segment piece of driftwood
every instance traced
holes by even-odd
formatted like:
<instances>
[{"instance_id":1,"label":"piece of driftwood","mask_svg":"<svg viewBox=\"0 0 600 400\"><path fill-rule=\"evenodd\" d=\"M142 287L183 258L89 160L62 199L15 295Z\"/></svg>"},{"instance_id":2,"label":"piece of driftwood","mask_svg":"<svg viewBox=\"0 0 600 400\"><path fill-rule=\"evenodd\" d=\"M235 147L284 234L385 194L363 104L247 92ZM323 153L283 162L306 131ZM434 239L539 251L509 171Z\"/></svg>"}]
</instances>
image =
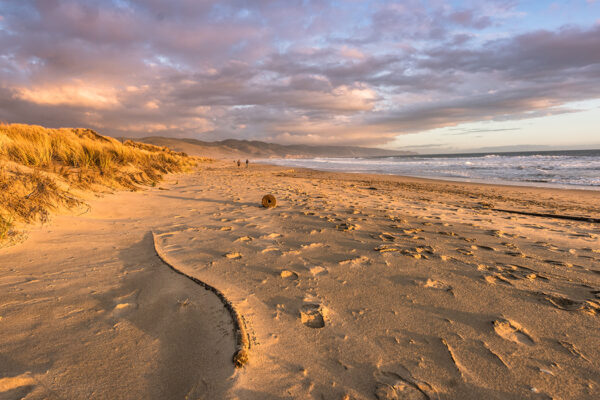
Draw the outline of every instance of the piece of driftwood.
<instances>
[{"instance_id":1,"label":"piece of driftwood","mask_svg":"<svg viewBox=\"0 0 600 400\"><path fill-rule=\"evenodd\" d=\"M244 319L238 312L233 304L225 296L220 290L194 277L183 272L167 260L163 252L158 245L157 235L152 231L154 249L157 255L162 261L166 265L175 272L182 275L215 294L223 304L229 313L232 319L234 330L234 334L236 338L236 351L233 356L232 360L236 368L241 368L249 361L249 350L250 344L249 337L246 330Z\"/></svg>"},{"instance_id":2,"label":"piece of driftwood","mask_svg":"<svg viewBox=\"0 0 600 400\"><path fill-rule=\"evenodd\" d=\"M263 207L268 208L272 208L276 207L276 199L273 195L269 194L264 196L263 195L262 202Z\"/></svg>"}]
</instances>

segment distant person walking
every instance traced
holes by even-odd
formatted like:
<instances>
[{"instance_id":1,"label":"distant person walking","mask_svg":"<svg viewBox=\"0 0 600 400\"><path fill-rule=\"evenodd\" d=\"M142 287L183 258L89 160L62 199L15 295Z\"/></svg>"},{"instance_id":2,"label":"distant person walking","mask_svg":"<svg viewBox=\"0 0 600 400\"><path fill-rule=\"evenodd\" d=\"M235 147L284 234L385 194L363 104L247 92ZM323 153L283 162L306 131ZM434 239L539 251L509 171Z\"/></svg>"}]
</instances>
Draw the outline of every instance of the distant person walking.
<instances>
[{"instance_id":1,"label":"distant person walking","mask_svg":"<svg viewBox=\"0 0 600 400\"><path fill-rule=\"evenodd\" d=\"M240 167L241 166L241 162L238 158L237 162L237 166Z\"/></svg>"},{"instance_id":2,"label":"distant person walking","mask_svg":"<svg viewBox=\"0 0 600 400\"><path fill-rule=\"evenodd\" d=\"M245 164L246 164L246 168L250 167L249 166L249 161L250 160L246 159Z\"/></svg>"}]
</instances>

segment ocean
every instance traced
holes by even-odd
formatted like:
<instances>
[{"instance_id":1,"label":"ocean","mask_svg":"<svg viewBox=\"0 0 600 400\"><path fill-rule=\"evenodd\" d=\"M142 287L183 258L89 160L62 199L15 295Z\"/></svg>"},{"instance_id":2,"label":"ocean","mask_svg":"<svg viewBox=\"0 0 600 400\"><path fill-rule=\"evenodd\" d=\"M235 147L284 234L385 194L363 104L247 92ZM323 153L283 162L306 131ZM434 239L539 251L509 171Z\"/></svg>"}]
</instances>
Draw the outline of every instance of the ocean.
<instances>
[{"instance_id":1,"label":"ocean","mask_svg":"<svg viewBox=\"0 0 600 400\"><path fill-rule=\"evenodd\" d=\"M261 162L283 166L310 168L325 171L397 175L485 183L514 184L519 185L600 190L600 149L589 150L550 151L464 154L418 155L387 157L355 158L272 159L260 160Z\"/></svg>"}]
</instances>

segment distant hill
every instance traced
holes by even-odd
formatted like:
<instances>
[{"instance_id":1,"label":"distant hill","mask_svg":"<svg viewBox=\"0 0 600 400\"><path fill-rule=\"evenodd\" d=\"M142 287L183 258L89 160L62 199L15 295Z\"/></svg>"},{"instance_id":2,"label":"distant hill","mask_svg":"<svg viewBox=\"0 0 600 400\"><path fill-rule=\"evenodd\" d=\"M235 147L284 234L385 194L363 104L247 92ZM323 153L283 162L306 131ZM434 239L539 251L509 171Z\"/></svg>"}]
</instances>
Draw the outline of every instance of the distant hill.
<instances>
[{"instance_id":1,"label":"distant hill","mask_svg":"<svg viewBox=\"0 0 600 400\"><path fill-rule=\"evenodd\" d=\"M283 145L258 141L237 140L233 139L213 142L207 142L194 139L180 139L164 137L148 137L144 138L138 138L134 140L159 146L166 146L175 151L181 151L190 155L217 158L303 158L326 157L369 157L403 155L416 154L408 151L396 151L372 148L349 146L320 146L298 145Z\"/></svg>"}]
</instances>

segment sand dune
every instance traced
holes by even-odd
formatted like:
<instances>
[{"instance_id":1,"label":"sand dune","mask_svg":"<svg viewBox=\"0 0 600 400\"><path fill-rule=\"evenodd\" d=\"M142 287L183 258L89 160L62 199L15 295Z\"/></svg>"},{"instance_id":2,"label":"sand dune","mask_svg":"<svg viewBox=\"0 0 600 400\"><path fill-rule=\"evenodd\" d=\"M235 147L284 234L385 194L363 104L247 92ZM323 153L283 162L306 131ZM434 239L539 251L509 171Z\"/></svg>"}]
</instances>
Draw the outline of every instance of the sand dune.
<instances>
[{"instance_id":1,"label":"sand dune","mask_svg":"<svg viewBox=\"0 0 600 400\"><path fill-rule=\"evenodd\" d=\"M597 223L508 213L500 209L595 218L600 214L599 193L591 192L477 185L395 177L337 174L254 165L247 169L216 162L193 174L172 176L158 188L139 193L118 193L92 202L92 212L82 216L62 216L32 232L26 243L0 250L0 398L225 399L591 399L600 398L600 236ZM168 268L155 253L152 232L165 259L186 274L219 290L244 321L250 361L236 370L231 359L237 348L232 317L215 294ZM259 203L267 192L276 196L278 207L264 210Z\"/></svg>"}]
</instances>

